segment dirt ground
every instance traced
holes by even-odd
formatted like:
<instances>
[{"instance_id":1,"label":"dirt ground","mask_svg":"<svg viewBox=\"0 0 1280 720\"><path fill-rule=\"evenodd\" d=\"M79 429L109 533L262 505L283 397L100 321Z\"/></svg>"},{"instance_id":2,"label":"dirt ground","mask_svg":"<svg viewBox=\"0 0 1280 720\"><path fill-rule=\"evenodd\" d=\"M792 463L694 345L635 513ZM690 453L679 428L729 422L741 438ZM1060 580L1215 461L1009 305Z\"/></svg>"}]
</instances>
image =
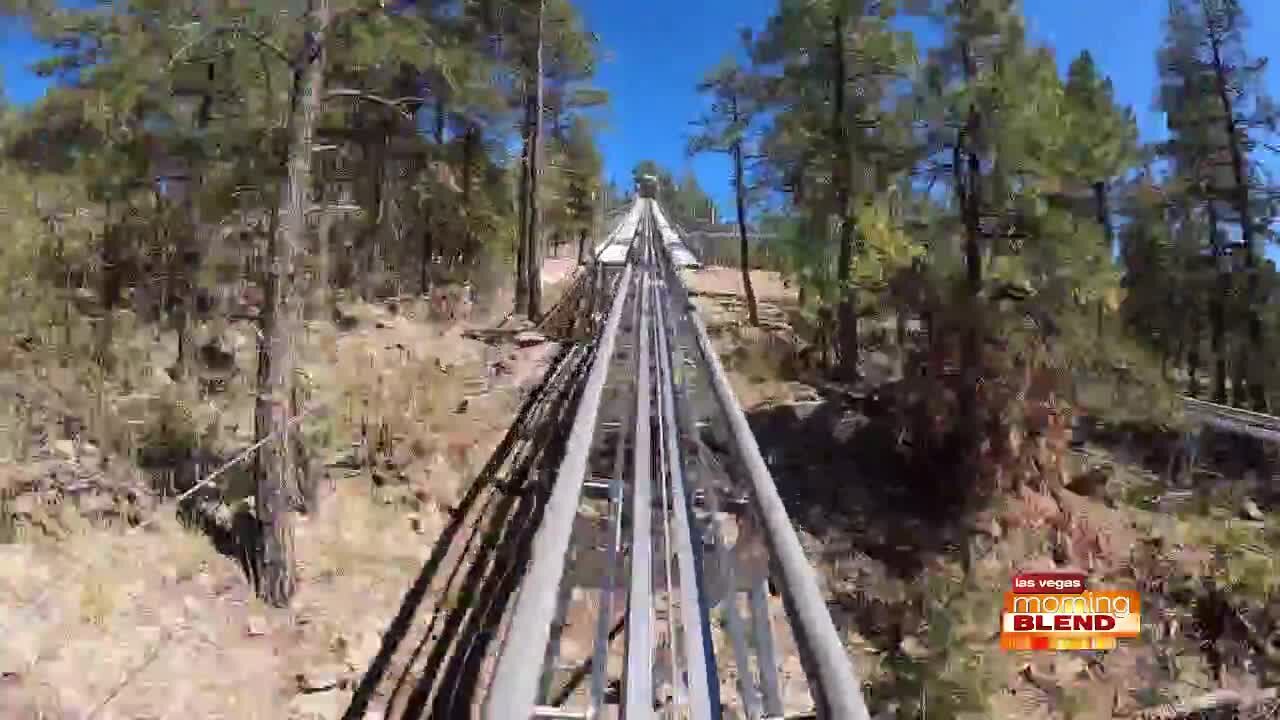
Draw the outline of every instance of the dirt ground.
<instances>
[{"instance_id":1,"label":"dirt ground","mask_svg":"<svg viewBox=\"0 0 1280 720\"><path fill-rule=\"evenodd\" d=\"M303 362L310 398L328 409L305 428L322 452L324 475L312 513L297 518L298 595L288 611L265 607L254 597L236 549L178 521L173 502L138 497L151 491L132 461L64 437L59 423L0 423L0 489L38 488L15 498L0 491L0 503L22 520L16 542L0 543L0 718L152 718L171 717L325 719L340 717L461 492L487 458L555 349L549 342L522 349L470 339L464 332L493 318L444 322L419 305L349 307L352 328L317 322L308 329ZM1072 455L1072 475L1099 473L1106 481L1092 491L1022 491L952 523L929 520L909 496L910 484L886 458L869 407L785 372L794 342L782 320L793 297L776 276L757 272L765 329L745 328L733 270L710 269L690 274L697 301L816 569L878 718L958 718L1109 718L1223 689L1253 693L1277 668L1265 649L1280 632L1280 616L1269 607L1280 588L1278 499L1263 475L1217 465L1188 488L1169 487L1154 462L1128 444L1099 437ZM1009 654L997 648L998 602L1015 570L1079 568L1098 586L1143 591L1144 636L1107 653ZM177 405L229 450L246 446L251 432L249 380L242 372L212 403ZM140 333L134 344L148 366L130 395L165 398L176 391L157 370L172 362L171 351ZM253 341L246 326L213 329L241 368L252 367ZM780 645L789 708L804 709L804 692L795 655L785 638ZM56 379L56 369L39 377L6 372L0 388L21 388L29 399ZM226 501L249 503L242 476L228 476ZM153 522L141 530L124 530L121 505ZM373 452L375 468L356 469L351 457ZM109 480L118 486L107 495L81 492ZM786 615L776 600L770 613L780 626ZM723 673L727 695L735 676Z\"/></svg>"},{"instance_id":2,"label":"dirt ground","mask_svg":"<svg viewBox=\"0 0 1280 720\"><path fill-rule=\"evenodd\" d=\"M43 494L21 496L9 506L17 510L19 542L0 547L0 718L125 718L327 719L341 717L359 680L463 489L500 441L530 385L537 382L556 346L547 342L524 348L469 339L463 332L490 319L441 321L423 303L408 303L344 308L354 327L339 329L329 322L309 324L302 355L307 395L325 409L303 427L321 449L318 502L295 522L299 589L289 610L267 608L254 596L238 548L215 542L200 528L181 523L173 503L156 500L140 511L151 524L135 531L109 512L83 515L64 485L102 476L103 455L89 441L75 448L51 434L33 443L32 460L0 462L0 488L43 487ZM244 447L252 433L250 373L240 373L207 407L190 409L229 448ZM253 344L247 325L217 329L240 368L253 367ZM229 487L217 512L228 513L253 502L242 477L228 472ZM67 483L46 488L30 476L54 465ZM159 368L172 361L164 347L156 346L149 361ZM377 455L372 472L351 462L363 452ZM112 458L111 467L123 473L129 459ZM390 442L378 448L380 433Z\"/></svg>"}]
</instances>

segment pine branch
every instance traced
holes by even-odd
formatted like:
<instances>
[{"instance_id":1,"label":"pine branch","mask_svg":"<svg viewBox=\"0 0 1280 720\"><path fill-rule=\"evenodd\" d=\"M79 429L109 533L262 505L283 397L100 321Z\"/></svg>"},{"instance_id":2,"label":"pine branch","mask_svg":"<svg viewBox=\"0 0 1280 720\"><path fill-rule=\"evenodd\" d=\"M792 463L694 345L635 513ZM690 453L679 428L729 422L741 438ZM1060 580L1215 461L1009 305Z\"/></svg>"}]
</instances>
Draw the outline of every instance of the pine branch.
<instances>
[{"instance_id":1,"label":"pine branch","mask_svg":"<svg viewBox=\"0 0 1280 720\"><path fill-rule=\"evenodd\" d=\"M172 55L166 67L170 71L185 55L204 42L218 35L230 33L238 36L242 34L248 37L262 48L269 51L278 58L289 64L293 64L293 58L282 49L268 40L264 34L248 30L238 25L228 25L213 28L188 42Z\"/></svg>"}]
</instances>

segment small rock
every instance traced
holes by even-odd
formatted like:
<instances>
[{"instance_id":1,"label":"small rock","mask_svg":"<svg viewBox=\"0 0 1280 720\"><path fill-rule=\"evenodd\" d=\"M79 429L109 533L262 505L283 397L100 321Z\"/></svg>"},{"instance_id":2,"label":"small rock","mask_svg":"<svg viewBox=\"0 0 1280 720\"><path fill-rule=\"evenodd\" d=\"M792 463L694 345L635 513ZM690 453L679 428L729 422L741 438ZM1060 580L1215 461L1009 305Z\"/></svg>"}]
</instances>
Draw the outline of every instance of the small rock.
<instances>
[{"instance_id":1,"label":"small rock","mask_svg":"<svg viewBox=\"0 0 1280 720\"><path fill-rule=\"evenodd\" d=\"M547 342L547 338L540 333L533 331L525 331L517 334L514 339L517 346L521 348L527 348Z\"/></svg>"},{"instance_id":2,"label":"small rock","mask_svg":"<svg viewBox=\"0 0 1280 720\"><path fill-rule=\"evenodd\" d=\"M408 516L412 530L418 535L425 534L426 530L423 520L418 514L414 513Z\"/></svg>"},{"instance_id":3,"label":"small rock","mask_svg":"<svg viewBox=\"0 0 1280 720\"><path fill-rule=\"evenodd\" d=\"M343 669L335 665L322 665L310 668L303 672L297 674L296 678L299 691L305 693L322 692L338 688L344 679Z\"/></svg>"},{"instance_id":4,"label":"small rock","mask_svg":"<svg viewBox=\"0 0 1280 720\"><path fill-rule=\"evenodd\" d=\"M289 704L287 717L291 720L335 720L342 715L342 698L340 694L331 692L323 692L321 693L306 693L296 696Z\"/></svg>"},{"instance_id":5,"label":"small rock","mask_svg":"<svg viewBox=\"0 0 1280 720\"><path fill-rule=\"evenodd\" d=\"M1245 498L1242 504L1241 511L1241 516L1245 519L1255 521L1265 521L1265 516L1254 500L1250 498Z\"/></svg>"},{"instance_id":6,"label":"small rock","mask_svg":"<svg viewBox=\"0 0 1280 720\"><path fill-rule=\"evenodd\" d=\"M904 654L913 659L920 659L925 657L929 654L929 650L920 639L912 635L907 635L901 642L899 647Z\"/></svg>"},{"instance_id":7,"label":"small rock","mask_svg":"<svg viewBox=\"0 0 1280 720\"><path fill-rule=\"evenodd\" d=\"M465 414L468 410L469 406L469 402L467 399L463 399L455 409L455 414Z\"/></svg>"},{"instance_id":8,"label":"small rock","mask_svg":"<svg viewBox=\"0 0 1280 720\"><path fill-rule=\"evenodd\" d=\"M267 630L267 624L266 619L260 616L253 615L248 617L246 624L246 634L251 637L257 637L265 635Z\"/></svg>"},{"instance_id":9,"label":"small rock","mask_svg":"<svg viewBox=\"0 0 1280 720\"><path fill-rule=\"evenodd\" d=\"M73 459L76 455L75 442L68 439L55 440L52 444L53 448L58 455L68 459Z\"/></svg>"}]
</instances>

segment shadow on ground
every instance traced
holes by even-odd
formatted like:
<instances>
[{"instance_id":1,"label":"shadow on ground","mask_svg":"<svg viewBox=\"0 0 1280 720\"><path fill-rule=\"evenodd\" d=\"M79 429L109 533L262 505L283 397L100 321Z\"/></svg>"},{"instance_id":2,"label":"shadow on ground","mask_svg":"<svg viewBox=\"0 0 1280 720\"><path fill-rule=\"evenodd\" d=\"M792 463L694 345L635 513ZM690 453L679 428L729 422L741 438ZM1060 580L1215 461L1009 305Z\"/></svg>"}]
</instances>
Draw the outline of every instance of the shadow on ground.
<instances>
[{"instance_id":1,"label":"shadow on ground","mask_svg":"<svg viewBox=\"0 0 1280 720\"><path fill-rule=\"evenodd\" d=\"M402 719L465 717L480 699L483 662L495 648L495 635L527 565L530 544L539 522L568 431L580 384L576 381L588 365L585 355L566 347L554 359L541 384L530 393L513 424L453 512L416 580L403 597L400 609L384 633L381 647L362 679L343 717L347 720L361 720L377 696ZM427 617L418 612L431 589L442 600ZM420 638L405 662L394 662L403 655L410 634ZM447 578L439 578L449 559L453 559Z\"/></svg>"},{"instance_id":2,"label":"shadow on ground","mask_svg":"<svg viewBox=\"0 0 1280 720\"><path fill-rule=\"evenodd\" d=\"M900 445L894 420L886 406L874 397L865 401L828 392L819 402L763 407L746 414L790 516L799 528L823 541L824 552L843 553L860 552L884 564L894 575L905 578L916 576L934 554L956 550L952 539L974 509L956 477L957 463L949 461L946 451L924 459L914 458Z\"/></svg>"}]
</instances>

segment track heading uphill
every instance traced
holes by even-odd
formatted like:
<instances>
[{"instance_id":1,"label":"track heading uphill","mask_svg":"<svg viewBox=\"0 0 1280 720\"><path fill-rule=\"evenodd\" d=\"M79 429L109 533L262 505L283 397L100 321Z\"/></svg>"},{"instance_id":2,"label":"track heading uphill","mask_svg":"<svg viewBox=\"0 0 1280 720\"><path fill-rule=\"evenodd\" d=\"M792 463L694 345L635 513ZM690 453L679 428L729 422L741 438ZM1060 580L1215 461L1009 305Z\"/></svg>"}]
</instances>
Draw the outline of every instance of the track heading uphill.
<instances>
[{"instance_id":1,"label":"track heading uphill","mask_svg":"<svg viewBox=\"0 0 1280 720\"><path fill-rule=\"evenodd\" d=\"M814 717L862 720L868 717L859 682L795 532L701 320L692 311L678 269L699 265L652 199L639 198L595 253L593 286L612 292L599 306L603 319L588 345L590 356L564 452L536 532L515 602L497 630L500 647L496 665L490 669L484 711L486 720L617 717L627 718Z\"/></svg>"}]
</instances>

